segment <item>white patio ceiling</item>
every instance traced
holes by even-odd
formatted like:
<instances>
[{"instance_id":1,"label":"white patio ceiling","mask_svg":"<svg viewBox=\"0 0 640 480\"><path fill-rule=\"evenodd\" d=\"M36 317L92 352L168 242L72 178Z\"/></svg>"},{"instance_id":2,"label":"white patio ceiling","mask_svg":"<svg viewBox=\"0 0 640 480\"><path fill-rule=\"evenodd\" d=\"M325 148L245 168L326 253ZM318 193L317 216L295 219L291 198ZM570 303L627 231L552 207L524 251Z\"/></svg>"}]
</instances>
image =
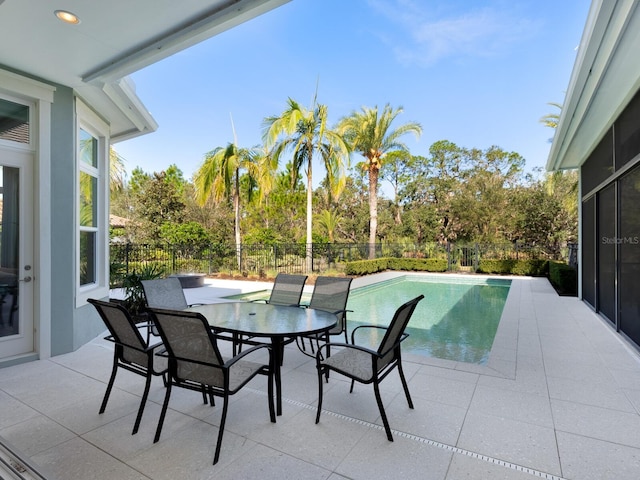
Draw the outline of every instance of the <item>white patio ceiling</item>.
<instances>
[{"instance_id":1,"label":"white patio ceiling","mask_svg":"<svg viewBox=\"0 0 640 480\"><path fill-rule=\"evenodd\" d=\"M45 80L72 87L83 97L112 120L112 132L114 139L127 138L156 128L155 123L139 101L130 83L121 79L140 69L285 3L290 0L92 0L0 0L0 66L30 74ZM70 11L79 17L80 23L76 25L64 24L54 14L55 9Z\"/></svg>"}]
</instances>

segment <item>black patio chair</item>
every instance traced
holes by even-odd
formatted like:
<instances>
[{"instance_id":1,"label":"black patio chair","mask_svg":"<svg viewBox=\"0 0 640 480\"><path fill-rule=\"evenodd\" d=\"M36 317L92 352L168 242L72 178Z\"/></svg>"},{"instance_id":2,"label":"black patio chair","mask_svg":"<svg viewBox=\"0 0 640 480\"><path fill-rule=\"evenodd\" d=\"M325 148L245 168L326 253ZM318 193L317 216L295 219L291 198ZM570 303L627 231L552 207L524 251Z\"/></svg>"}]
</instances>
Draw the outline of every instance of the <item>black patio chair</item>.
<instances>
[{"instance_id":1,"label":"black patio chair","mask_svg":"<svg viewBox=\"0 0 640 480\"><path fill-rule=\"evenodd\" d=\"M327 376L329 371L332 370L351 379L350 394L353 390L355 381L366 384L373 383L376 401L380 412L388 440L393 441L392 435L379 391L379 384L393 369L397 367L409 408L414 409L413 404L403 372L401 360L401 342L409 336L404 331L418 303L423 299L425 295L421 295L403 304L397 309L389 326L385 327L370 325L356 327L352 333L352 344L344 343L327 343L321 346L316 355L316 365L318 374L319 398L317 409L316 424L319 423L323 397L323 376ZM385 331L383 338L376 350L356 345L355 340L356 332L367 329L380 329ZM322 353L331 346L343 348L326 358Z\"/></svg>"},{"instance_id":2,"label":"black patio chair","mask_svg":"<svg viewBox=\"0 0 640 480\"><path fill-rule=\"evenodd\" d=\"M149 346L142 336L138 327L127 310L122 305L94 299L87 299L94 306L111 334L104 338L115 343L112 373L99 411L99 415L105 411L118 369L122 368L146 378L145 385L132 434L136 434L141 421L153 376L163 376L163 383L167 384L166 374L168 370L166 358L156 356L162 348L162 341Z\"/></svg>"},{"instance_id":3,"label":"black patio chair","mask_svg":"<svg viewBox=\"0 0 640 480\"><path fill-rule=\"evenodd\" d=\"M308 277L305 275L297 275L293 274L279 273L276 278L268 300L254 300L255 302L264 301L269 304L275 305L292 306L299 306L305 283Z\"/></svg>"},{"instance_id":4,"label":"black patio chair","mask_svg":"<svg viewBox=\"0 0 640 480\"><path fill-rule=\"evenodd\" d=\"M169 376L163 405L155 436L154 443L159 441L173 385L200 392L203 386L210 395L223 397L223 407L213 464L218 462L225 425L229 397L237 392L258 374L266 374L268 378L268 404L271 423L276 421L273 396L273 373L270 347L266 345L255 346L246 350L230 359L223 358L218 348L217 338L212 332L206 319L200 313L157 309L149 309L166 348L169 365ZM270 361L266 364L247 360L247 357L262 349L268 349Z\"/></svg>"},{"instance_id":5,"label":"black patio chair","mask_svg":"<svg viewBox=\"0 0 640 480\"><path fill-rule=\"evenodd\" d=\"M264 302L268 304L275 305L296 307L299 306L305 283L308 277L305 275L299 275L282 273L278 273L275 280L268 300L258 299L251 302ZM242 344L256 345L262 343L258 340L251 340L255 337L248 336L244 337L241 336L235 340L238 342L238 351L242 351ZM296 339L292 338L284 342L283 345L291 343ZM282 354L280 358L284 358Z\"/></svg>"},{"instance_id":6,"label":"black patio chair","mask_svg":"<svg viewBox=\"0 0 640 480\"><path fill-rule=\"evenodd\" d=\"M303 307L322 310L335 314L338 320L336 326L327 333L329 336L344 335L344 341L348 344L347 323L347 312L350 311L346 309L352 277L336 277L318 276L316 280L310 301L308 305L302 305ZM320 338L317 334L312 336L302 336L296 339L297 345L302 352L308 355L304 339L308 339L311 346L311 351L314 352L313 346L313 342L318 342Z\"/></svg>"}]
</instances>

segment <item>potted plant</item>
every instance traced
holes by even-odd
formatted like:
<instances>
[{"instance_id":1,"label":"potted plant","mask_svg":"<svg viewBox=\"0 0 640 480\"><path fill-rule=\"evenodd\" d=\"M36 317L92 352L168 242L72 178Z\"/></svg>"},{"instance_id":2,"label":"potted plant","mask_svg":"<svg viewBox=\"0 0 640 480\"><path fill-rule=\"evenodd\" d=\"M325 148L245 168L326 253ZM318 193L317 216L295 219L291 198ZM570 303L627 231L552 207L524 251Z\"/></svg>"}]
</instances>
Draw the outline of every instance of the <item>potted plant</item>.
<instances>
[{"instance_id":1,"label":"potted plant","mask_svg":"<svg viewBox=\"0 0 640 480\"><path fill-rule=\"evenodd\" d=\"M123 287L125 291L125 298L123 302L124 306L128 309L132 316L142 320L145 315L145 311L146 301L143 288L141 281L155 279L163 277L164 273L164 268L160 267L156 264L143 265L142 270L132 272L123 277Z\"/></svg>"}]
</instances>

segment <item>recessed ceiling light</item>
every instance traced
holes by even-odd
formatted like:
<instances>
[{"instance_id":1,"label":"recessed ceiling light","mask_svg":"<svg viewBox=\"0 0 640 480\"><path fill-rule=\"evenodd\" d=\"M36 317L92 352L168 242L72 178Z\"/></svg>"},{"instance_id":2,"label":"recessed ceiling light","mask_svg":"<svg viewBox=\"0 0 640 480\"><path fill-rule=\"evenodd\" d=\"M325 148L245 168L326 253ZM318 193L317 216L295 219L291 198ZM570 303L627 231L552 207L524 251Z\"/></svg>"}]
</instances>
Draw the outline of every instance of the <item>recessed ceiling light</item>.
<instances>
[{"instance_id":1,"label":"recessed ceiling light","mask_svg":"<svg viewBox=\"0 0 640 480\"><path fill-rule=\"evenodd\" d=\"M74 14L68 11L62 10L57 10L53 12L55 14L57 18L66 23L73 24L78 24L80 23L80 19Z\"/></svg>"}]
</instances>

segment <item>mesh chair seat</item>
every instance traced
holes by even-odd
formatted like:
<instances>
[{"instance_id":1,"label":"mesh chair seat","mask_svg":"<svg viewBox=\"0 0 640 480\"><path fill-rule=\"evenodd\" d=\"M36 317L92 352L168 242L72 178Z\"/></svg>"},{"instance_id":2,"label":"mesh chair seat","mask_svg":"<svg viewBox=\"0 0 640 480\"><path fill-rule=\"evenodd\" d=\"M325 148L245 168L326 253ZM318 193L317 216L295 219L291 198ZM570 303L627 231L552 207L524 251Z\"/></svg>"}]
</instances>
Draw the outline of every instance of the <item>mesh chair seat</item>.
<instances>
[{"instance_id":1,"label":"mesh chair seat","mask_svg":"<svg viewBox=\"0 0 640 480\"><path fill-rule=\"evenodd\" d=\"M342 373L355 378L362 383L369 383L373 380L372 360L372 356L375 352L366 350L362 350L354 348L343 349L331 354L332 355L324 360L324 364L337 372Z\"/></svg>"}]
</instances>

